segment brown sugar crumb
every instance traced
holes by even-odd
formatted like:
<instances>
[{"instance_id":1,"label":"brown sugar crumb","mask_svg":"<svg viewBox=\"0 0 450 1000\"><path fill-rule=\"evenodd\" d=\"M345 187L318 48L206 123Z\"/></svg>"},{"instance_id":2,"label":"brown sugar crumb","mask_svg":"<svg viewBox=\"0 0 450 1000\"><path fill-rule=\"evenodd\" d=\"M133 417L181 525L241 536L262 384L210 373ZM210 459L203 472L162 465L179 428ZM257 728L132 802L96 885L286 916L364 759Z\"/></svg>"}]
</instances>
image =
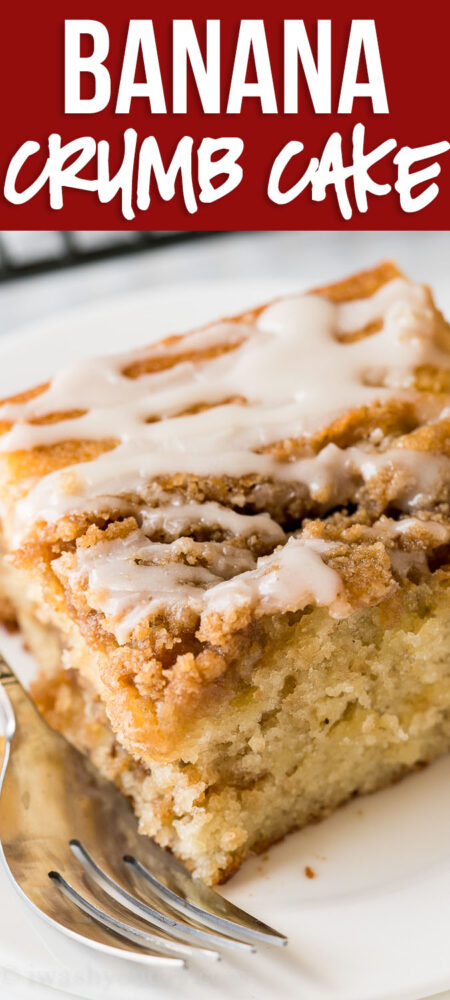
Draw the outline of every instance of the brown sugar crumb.
<instances>
[{"instance_id":1,"label":"brown sugar crumb","mask_svg":"<svg viewBox=\"0 0 450 1000\"><path fill-rule=\"evenodd\" d=\"M305 876L309 879L312 879L316 877L316 873L311 867L307 865L304 869Z\"/></svg>"}]
</instances>

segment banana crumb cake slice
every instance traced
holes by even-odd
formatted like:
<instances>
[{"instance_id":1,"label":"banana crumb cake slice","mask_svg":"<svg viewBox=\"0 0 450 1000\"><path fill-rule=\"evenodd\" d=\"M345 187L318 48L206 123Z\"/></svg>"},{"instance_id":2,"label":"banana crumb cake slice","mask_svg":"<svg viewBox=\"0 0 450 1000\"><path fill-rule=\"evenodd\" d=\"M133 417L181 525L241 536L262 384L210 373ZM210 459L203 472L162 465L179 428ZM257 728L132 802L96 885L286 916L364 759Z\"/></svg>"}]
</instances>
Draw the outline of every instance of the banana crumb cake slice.
<instances>
[{"instance_id":1,"label":"banana crumb cake slice","mask_svg":"<svg viewBox=\"0 0 450 1000\"><path fill-rule=\"evenodd\" d=\"M76 364L41 386L4 401L0 408L0 492L4 558L0 577L6 618L12 610L42 668L33 693L47 719L87 754L132 800L143 832L157 839L209 884L225 879L249 853L330 812L352 795L378 789L450 749L450 331L426 288L406 280L390 263L337 284L289 298L129 354Z\"/></svg>"}]
</instances>

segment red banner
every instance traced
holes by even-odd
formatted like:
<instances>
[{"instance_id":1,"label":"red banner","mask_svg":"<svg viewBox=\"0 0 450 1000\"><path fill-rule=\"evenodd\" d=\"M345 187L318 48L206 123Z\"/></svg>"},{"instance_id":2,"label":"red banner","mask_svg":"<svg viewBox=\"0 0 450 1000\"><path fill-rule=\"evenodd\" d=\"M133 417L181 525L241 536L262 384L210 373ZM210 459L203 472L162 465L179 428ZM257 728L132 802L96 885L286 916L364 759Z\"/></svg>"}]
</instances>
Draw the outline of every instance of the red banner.
<instances>
[{"instance_id":1,"label":"red banner","mask_svg":"<svg viewBox=\"0 0 450 1000\"><path fill-rule=\"evenodd\" d=\"M101 0L92 0L88 10L78 2L11 5L3 15L0 68L4 112L0 162L0 223L2 229L341 229L450 229L450 129L447 112L449 9L442 1L423 9L419 19L407 3L361 2L296 3L286 0L262 16L260 3L220 4L169 2L152 6L139 0L119 8Z\"/></svg>"}]
</instances>

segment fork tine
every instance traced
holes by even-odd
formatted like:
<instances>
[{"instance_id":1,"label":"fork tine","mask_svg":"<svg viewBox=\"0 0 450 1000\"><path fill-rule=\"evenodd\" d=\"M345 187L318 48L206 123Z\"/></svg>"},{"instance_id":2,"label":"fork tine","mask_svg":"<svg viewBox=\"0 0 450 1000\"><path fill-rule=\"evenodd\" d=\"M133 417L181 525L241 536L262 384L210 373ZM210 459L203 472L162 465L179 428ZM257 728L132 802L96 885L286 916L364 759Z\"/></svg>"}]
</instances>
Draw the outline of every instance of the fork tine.
<instances>
[{"instance_id":1,"label":"fork tine","mask_svg":"<svg viewBox=\"0 0 450 1000\"><path fill-rule=\"evenodd\" d=\"M274 940L276 933L192 878L182 865L147 838L138 837L136 822L127 799L58 733L49 728L18 681L8 674L11 724L6 727L7 748L1 773L0 826L0 851L19 890L45 918L71 936L107 953L120 953L139 962L180 963L180 957L199 947L212 957L219 946L255 952L254 940ZM85 841L95 851L102 868L81 845ZM130 863L120 869L119 858L125 855ZM0 659L0 695L4 693ZM141 864L133 859L139 845ZM54 891L49 891L49 871ZM277 944L285 941L279 934Z\"/></svg>"},{"instance_id":2,"label":"fork tine","mask_svg":"<svg viewBox=\"0 0 450 1000\"><path fill-rule=\"evenodd\" d=\"M109 931L151 952L148 956L154 964L185 967L186 963L184 959L180 954L180 949L176 945L157 936L122 922L95 906L86 899L65 880L61 874L55 871L51 871L47 874L64 896L90 917L99 923Z\"/></svg>"},{"instance_id":3,"label":"fork tine","mask_svg":"<svg viewBox=\"0 0 450 1000\"><path fill-rule=\"evenodd\" d=\"M235 938L226 937L220 932L216 931L211 933L186 923L181 923L174 918L154 909L145 902L132 894L128 890L113 879L98 865L84 846L74 838L70 843L71 850L77 858L85 871L101 888L108 895L124 907L175 939L197 947L203 944L213 945L216 949L219 945L242 951L255 951L253 945ZM201 948L201 953L211 958L219 959L221 955L215 950Z\"/></svg>"},{"instance_id":4,"label":"fork tine","mask_svg":"<svg viewBox=\"0 0 450 1000\"><path fill-rule=\"evenodd\" d=\"M151 893L188 919L192 919L223 934L228 934L251 943L261 942L284 947L288 942L286 937L236 906L195 878L171 855L151 842L158 878L145 866L133 856L127 855L123 859L138 877L145 881Z\"/></svg>"}]
</instances>

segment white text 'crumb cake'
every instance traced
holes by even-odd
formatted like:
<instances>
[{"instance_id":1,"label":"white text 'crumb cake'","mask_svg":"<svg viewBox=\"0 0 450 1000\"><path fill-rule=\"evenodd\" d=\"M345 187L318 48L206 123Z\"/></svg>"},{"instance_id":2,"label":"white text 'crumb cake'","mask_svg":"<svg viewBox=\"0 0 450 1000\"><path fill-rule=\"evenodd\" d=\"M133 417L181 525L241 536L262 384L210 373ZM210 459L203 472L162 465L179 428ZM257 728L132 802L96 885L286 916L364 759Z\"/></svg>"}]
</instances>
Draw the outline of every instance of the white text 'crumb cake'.
<instances>
[{"instance_id":1,"label":"white text 'crumb cake'","mask_svg":"<svg viewBox=\"0 0 450 1000\"><path fill-rule=\"evenodd\" d=\"M425 287L411 282L389 263L334 285L288 298L131 353L72 365L45 384L4 401L0 407L0 495L3 549L1 606L10 621L13 611L41 667L33 694L49 721L85 752L132 799L142 830L168 848L208 883L218 882L237 868L245 856L330 811L352 795L373 791L450 748L450 330Z\"/></svg>"}]
</instances>

